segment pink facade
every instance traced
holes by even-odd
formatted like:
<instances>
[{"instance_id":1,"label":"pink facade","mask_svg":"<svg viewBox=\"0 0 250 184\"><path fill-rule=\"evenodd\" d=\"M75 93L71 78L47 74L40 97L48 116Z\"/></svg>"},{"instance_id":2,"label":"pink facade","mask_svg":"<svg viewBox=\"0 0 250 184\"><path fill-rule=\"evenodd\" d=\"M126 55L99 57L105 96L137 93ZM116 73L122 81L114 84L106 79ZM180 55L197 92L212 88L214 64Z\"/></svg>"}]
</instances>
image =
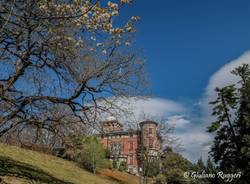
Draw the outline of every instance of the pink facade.
<instances>
[{"instance_id":1,"label":"pink facade","mask_svg":"<svg viewBox=\"0 0 250 184\"><path fill-rule=\"evenodd\" d=\"M118 161L118 163L122 162L126 162L128 166L128 169L130 172L137 173L139 165L136 155L137 150L138 146L143 146L152 153L156 153L157 154L160 149L160 144L157 136L157 132L156 128L158 124L152 121L145 121L140 123L140 130L134 130L124 131L122 125L116 120L112 119L107 121L102 122L102 132L100 141L103 145L103 146L111 151L111 159Z\"/></svg>"},{"instance_id":2,"label":"pink facade","mask_svg":"<svg viewBox=\"0 0 250 184\"><path fill-rule=\"evenodd\" d=\"M120 158L125 158L127 165L136 166L137 168L138 164L136 157L136 152L138 145L138 134L126 135L126 132L120 132L120 135L115 133L104 136L103 137L101 140L101 142L105 148L108 148L111 152L112 153L112 146L115 145L120 145L120 149L118 154Z\"/></svg>"}]
</instances>

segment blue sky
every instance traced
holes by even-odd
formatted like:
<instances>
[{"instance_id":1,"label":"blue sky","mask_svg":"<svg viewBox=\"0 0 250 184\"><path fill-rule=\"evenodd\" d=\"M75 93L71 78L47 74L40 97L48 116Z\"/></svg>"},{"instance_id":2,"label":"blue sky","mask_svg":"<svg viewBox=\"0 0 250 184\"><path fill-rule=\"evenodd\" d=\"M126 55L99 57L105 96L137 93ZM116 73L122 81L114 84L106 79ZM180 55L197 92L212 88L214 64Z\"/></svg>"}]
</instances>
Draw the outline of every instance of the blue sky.
<instances>
[{"instance_id":1,"label":"blue sky","mask_svg":"<svg viewBox=\"0 0 250 184\"><path fill-rule=\"evenodd\" d=\"M136 38L136 47L140 49L144 58L147 60L147 68L151 82L153 95L159 97L170 98L176 100L186 99L189 100L195 100L199 98L203 92L211 75L222 66L234 58L237 57L250 48L250 1L238 0L170 0L147 1L145 0L135 0L132 6L128 7L127 15L139 15L141 20L137 27L138 31Z\"/></svg>"},{"instance_id":2,"label":"blue sky","mask_svg":"<svg viewBox=\"0 0 250 184\"><path fill-rule=\"evenodd\" d=\"M217 95L213 91L216 86L222 86L238 81L230 75L230 71L241 63L250 63L250 42L250 0L160 0L156 1L139 0L135 0L133 4L127 8L122 14L128 17L134 15L142 17L137 27L138 32L136 36L135 47L139 49L146 60L147 68L151 85L152 98L147 101L142 100L136 101L131 100L134 105L134 111L139 122L141 118L140 114L148 114L152 116L164 116L168 124L175 125L176 129L175 135L182 140L184 149L183 154L193 162L200 156L206 157L213 137L205 132L206 128L212 120L211 114L211 107L208 106L208 102L214 99Z\"/></svg>"}]
</instances>

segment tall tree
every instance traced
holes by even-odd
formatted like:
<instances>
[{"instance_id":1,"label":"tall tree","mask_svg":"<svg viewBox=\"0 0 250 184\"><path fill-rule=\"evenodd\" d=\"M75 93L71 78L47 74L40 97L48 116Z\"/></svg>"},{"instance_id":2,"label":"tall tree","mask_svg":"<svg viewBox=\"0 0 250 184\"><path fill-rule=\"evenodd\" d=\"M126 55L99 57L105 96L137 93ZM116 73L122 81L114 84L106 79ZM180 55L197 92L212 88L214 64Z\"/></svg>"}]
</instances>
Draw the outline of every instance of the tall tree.
<instances>
[{"instance_id":1,"label":"tall tree","mask_svg":"<svg viewBox=\"0 0 250 184\"><path fill-rule=\"evenodd\" d=\"M206 173L211 174L215 174L216 176L217 170L211 158L212 157L208 157L206 165ZM210 177L212 178L207 178L207 182L211 184L217 184L221 183L220 178L216 177Z\"/></svg>"},{"instance_id":2,"label":"tall tree","mask_svg":"<svg viewBox=\"0 0 250 184\"><path fill-rule=\"evenodd\" d=\"M202 157L200 157L195 165L195 172L196 170L198 174L202 175L202 173L206 172L206 167L203 161ZM208 179L206 178L201 178L197 179L194 180L198 180L196 182L200 184L208 184ZM216 173L212 173L210 174L214 174Z\"/></svg>"},{"instance_id":3,"label":"tall tree","mask_svg":"<svg viewBox=\"0 0 250 184\"><path fill-rule=\"evenodd\" d=\"M100 112L109 112L113 108L118 108L114 102L116 98L121 96L125 97L138 94L139 90L143 83L143 62L129 47L133 32L135 31L134 24L139 18L135 16L131 17L123 26L114 20L119 15L120 7L130 2L129 0L122 0L118 3L109 2L105 5L98 0L94 1L88 0L28 0L1 0L0 5L0 118L0 137L11 130L22 130L29 126L41 130L58 134L63 131L57 126L69 121L61 121L66 113L75 121L92 126ZM64 109L61 118L57 117L52 112L56 109Z\"/></svg>"},{"instance_id":4,"label":"tall tree","mask_svg":"<svg viewBox=\"0 0 250 184\"><path fill-rule=\"evenodd\" d=\"M190 178L192 177L186 177L185 179L185 172L190 172L194 170L194 166L193 165L190 161L186 159L181 155L172 151L170 148L166 154L165 159L164 159L160 162L162 162L161 170L162 168L162 176L166 177L165 178L163 183L174 184L188 184L195 183L194 179ZM198 182L201 180L197 180Z\"/></svg>"},{"instance_id":5,"label":"tall tree","mask_svg":"<svg viewBox=\"0 0 250 184\"><path fill-rule=\"evenodd\" d=\"M211 152L214 159L219 165L219 169L225 172L233 173L238 172L242 172L242 177L238 180L233 182L242 183L247 183L250 179L250 112L250 69L248 64L244 64L232 71L232 73L241 79L237 83L221 88L216 88L217 95L217 99L210 103L214 106L212 115L216 117L216 121L212 122L211 126L208 129L209 132L215 133L214 143Z\"/></svg>"},{"instance_id":6,"label":"tall tree","mask_svg":"<svg viewBox=\"0 0 250 184\"><path fill-rule=\"evenodd\" d=\"M200 157L197 162L196 165L198 171L200 172L205 171L206 168L204 163L202 159L202 157Z\"/></svg>"},{"instance_id":7,"label":"tall tree","mask_svg":"<svg viewBox=\"0 0 250 184\"><path fill-rule=\"evenodd\" d=\"M212 174L216 172L216 169L213 162L212 161L210 157L208 157L206 165L206 172L208 173L212 173Z\"/></svg>"},{"instance_id":8,"label":"tall tree","mask_svg":"<svg viewBox=\"0 0 250 184\"><path fill-rule=\"evenodd\" d=\"M79 133L74 133L65 139L64 146L63 148L57 150L57 156L77 162L80 166L94 173L96 173L97 169L101 168L102 167L108 166L108 160L106 160L107 149L106 151L96 136L85 136Z\"/></svg>"},{"instance_id":9,"label":"tall tree","mask_svg":"<svg viewBox=\"0 0 250 184\"><path fill-rule=\"evenodd\" d=\"M84 138L84 147L82 151L81 152L79 159L79 163L85 168L89 170L94 173L96 173L97 169L98 169L106 165L105 162L105 150L99 141L97 137L91 136Z\"/></svg>"}]
</instances>

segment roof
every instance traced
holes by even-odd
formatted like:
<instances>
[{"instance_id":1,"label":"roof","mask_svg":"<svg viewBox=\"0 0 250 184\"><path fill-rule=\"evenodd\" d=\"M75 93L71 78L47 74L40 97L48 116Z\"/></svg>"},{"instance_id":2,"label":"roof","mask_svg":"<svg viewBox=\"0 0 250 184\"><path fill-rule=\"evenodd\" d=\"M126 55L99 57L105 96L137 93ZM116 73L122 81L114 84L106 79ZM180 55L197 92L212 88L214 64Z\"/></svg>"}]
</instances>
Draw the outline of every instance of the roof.
<instances>
[{"instance_id":1,"label":"roof","mask_svg":"<svg viewBox=\"0 0 250 184\"><path fill-rule=\"evenodd\" d=\"M141 126L145 124L155 124L157 126L159 124L154 121L150 120L145 120L147 121L140 122L139 125Z\"/></svg>"}]
</instances>

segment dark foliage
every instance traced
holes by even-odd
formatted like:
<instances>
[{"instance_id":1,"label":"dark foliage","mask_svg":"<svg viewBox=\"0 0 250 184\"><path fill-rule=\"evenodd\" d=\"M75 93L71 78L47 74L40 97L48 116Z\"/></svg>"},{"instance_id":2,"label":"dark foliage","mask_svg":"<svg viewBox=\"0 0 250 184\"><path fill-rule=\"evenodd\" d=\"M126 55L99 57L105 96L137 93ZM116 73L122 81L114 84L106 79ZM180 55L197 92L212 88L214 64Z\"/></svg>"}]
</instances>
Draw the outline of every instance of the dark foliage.
<instances>
[{"instance_id":1,"label":"dark foliage","mask_svg":"<svg viewBox=\"0 0 250 184\"><path fill-rule=\"evenodd\" d=\"M231 72L235 75L240 79L237 83L221 88L216 88L215 90L217 93L217 99L211 103L213 106L213 111L212 115L217 118L211 125L208 129L208 131L215 134L214 142L211 150L211 154L215 161L219 165L218 169L226 173L242 173L242 177L238 179L232 181L238 184L247 184L250 180L250 70L249 65L243 64Z\"/></svg>"}]
</instances>

